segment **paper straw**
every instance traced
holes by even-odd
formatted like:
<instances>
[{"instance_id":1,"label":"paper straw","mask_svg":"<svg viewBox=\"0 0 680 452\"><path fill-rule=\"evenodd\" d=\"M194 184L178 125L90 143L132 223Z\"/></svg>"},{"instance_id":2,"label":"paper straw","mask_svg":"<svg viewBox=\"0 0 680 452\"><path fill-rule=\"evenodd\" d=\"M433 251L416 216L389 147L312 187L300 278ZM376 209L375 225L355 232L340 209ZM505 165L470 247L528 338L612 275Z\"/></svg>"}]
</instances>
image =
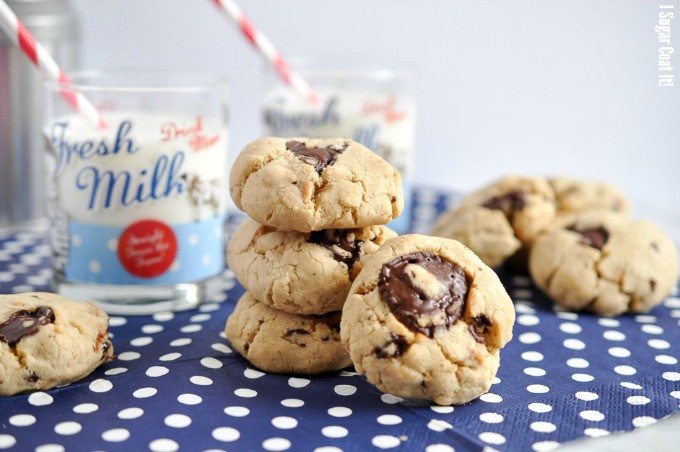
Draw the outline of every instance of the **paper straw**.
<instances>
[{"instance_id":1,"label":"paper straw","mask_svg":"<svg viewBox=\"0 0 680 452\"><path fill-rule=\"evenodd\" d=\"M72 83L52 57L19 20L4 0L0 0L0 27L4 30L14 45L21 49L24 53L40 71L46 79L66 85ZM107 125L97 110L83 94L63 88L59 92L71 107L94 125L104 129Z\"/></svg>"},{"instance_id":2,"label":"paper straw","mask_svg":"<svg viewBox=\"0 0 680 452\"><path fill-rule=\"evenodd\" d=\"M236 24L241 30L243 34L260 52L273 67L286 84L290 85L299 93L311 103L317 103L318 97L309 84L297 73L291 70L289 65L267 37L257 28L251 22L234 0L213 0Z\"/></svg>"}]
</instances>

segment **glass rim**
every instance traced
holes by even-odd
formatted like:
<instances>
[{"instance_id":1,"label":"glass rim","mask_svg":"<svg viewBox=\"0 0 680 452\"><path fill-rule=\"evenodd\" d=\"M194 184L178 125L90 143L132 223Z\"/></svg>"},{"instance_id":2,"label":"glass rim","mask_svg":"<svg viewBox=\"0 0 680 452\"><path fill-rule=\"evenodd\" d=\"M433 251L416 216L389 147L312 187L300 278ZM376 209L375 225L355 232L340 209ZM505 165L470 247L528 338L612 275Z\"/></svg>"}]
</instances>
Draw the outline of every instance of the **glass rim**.
<instances>
[{"instance_id":1,"label":"glass rim","mask_svg":"<svg viewBox=\"0 0 680 452\"><path fill-rule=\"evenodd\" d=\"M154 69L122 68L104 69L92 69L75 71L69 74L70 83L62 81L44 80L44 86L54 90L63 90L85 92L145 93L197 93L219 89L226 89L230 86L227 77L208 71L190 71L170 68L166 70ZM129 84L118 82L101 82L108 77L124 80L126 77L132 80L136 78L147 78L159 80L159 86L149 82L134 84ZM184 78L195 81L181 83L161 81L173 77ZM93 84L86 81L92 80Z\"/></svg>"},{"instance_id":2,"label":"glass rim","mask_svg":"<svg viewBox=\"0 0 680 452\"><path fill-rule=\"evenodd\" d=\"M399 59L395 60L388 58L370 58L368 62L342 56L320 58L301 56L294 56L290 59L291 67L303 76L313 77L320 76L324 77L347 78L357 77L383 79L391 79L401 77L412 77L415 72L414 65L404 60Z\"/></svg>"}]
</instances>

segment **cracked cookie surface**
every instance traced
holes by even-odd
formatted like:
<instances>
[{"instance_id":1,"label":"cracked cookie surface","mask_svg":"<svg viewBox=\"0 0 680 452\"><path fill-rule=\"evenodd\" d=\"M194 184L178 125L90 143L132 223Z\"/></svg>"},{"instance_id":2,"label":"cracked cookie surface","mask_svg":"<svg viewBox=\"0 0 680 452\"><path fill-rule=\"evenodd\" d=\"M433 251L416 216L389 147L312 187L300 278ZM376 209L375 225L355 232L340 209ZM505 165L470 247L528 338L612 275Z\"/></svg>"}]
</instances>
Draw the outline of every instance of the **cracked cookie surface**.
<instances>
[{"instance_id":1,"label":"cracked cookie surface","mask_svg":"<svg viewBox=\"0 0 680 452\"><path fill-rule=\"evenodd\" d=\"M628 213L630 209L628 200L621 192L612 186L603 182L582 180L566 177L556 177L549 180L550 184L554 190L557 203L557 208L560 213L576 212L581 211L599 209L622 213Z\"/></svg>"},{"instance_id":2,"label":"cracked cookie surface","mask_svg":"<svg viewBox=\"0 0 680 452\"><path fill-rule=\"evenodd\" d=\"M489 266L496 267L524 247L528 248L535 237L539 235L554 218L556 210L553 190L545 179L510 176L499 180L469 195L455 208L441 215L436 222L430 234L436 236L458 240L470 248Z\"/></svg>"},{"instance_id":3,"label":"cracked cookie surface","mask_svg":"<svg viewBox=\"0 0 680 452\"><path fill-rule=\"evenodd\" d=\"M358 372L383 391L398 396L428 399L443 405L466 403L487 392L500 364L499 350L511 339L515 315L512 302L496 274L469 249L453 240L417 235L406 235L389 240L367 260L353 284L343 310L341 333L343 343L348 350Z\"/></svg>"},{"instance_id":4,"label":"cracked cookie surface","mask_svg":"<svg viewBox=\"0 0 680 452\"><path fill-rule=\"evenodd\" d=\"M267 226L304 232L336 228L355 228L388 223L398 216L403 208L402 184L400 175L390 164L364 146L350 139L336 139L284 138L265 137L252 142L239 155L233 165L230 176L230 192L236 206L258 222Z\"/></svg>"},{"instance_id":5,"label":"cracked cookie surface","mask_svg":"<svg viewBox=\"0 0 680 452\"><path fill-rule=\"evenodd\" d=\"M340 340L340 311L321 316L307 316L288 313L271 308L255 299L250 293L246 292L238 302L226 325L226 334L233 347L246 359L263 371L277 373L315 374L342 369L352 364Z\"/></svg>"},{"instance_id":6,"label":"cracked cookie surface","mask_svg":"<svg viewBox=\"0 0 680 452\"><path fill-rule=\"evenodd\" d=\"M55 294L35 292L12 295L0 295L0 396L6 396L28 391L49 389L76 381L90 374L96 367L113 359L114 351L108 335L108 316L99 308L88 302L76 302Z\"/></svg>"},{"instance_id":7,"label":"cracked cookie surface","mask_svg":"<svg viewBox=\"0 0 680 452\"><path fill-rule=\"evenodd\" d=\"M630 312L641 313L649 311L671 293L677 279L678 265L676 248L672 240L654 225L646 221L630 219L623 215L605 211L588 211L560 217L546 234L536 240L530 253L529 270L534 282L560 306L571 311L587 310L600 315L612 316Z\"/></svg>"},{"instance_id":8,"label":"cracked cookie surface","mask_svg":"<svg viewBox=\"0 0 680 452\"><path fill-rule=\"evenodd\" d=\"M384 226L375 226L355 229L318 231L309 233L281 230L261 225L249 218L236 230L228 247L228 263L240 283L257 299L272 307L288 312L299 314L321 314L341 310L352 282L361 269L363 261L374 252L388 239L397 236L395 232Z\"/></svg>"}]
</instances>

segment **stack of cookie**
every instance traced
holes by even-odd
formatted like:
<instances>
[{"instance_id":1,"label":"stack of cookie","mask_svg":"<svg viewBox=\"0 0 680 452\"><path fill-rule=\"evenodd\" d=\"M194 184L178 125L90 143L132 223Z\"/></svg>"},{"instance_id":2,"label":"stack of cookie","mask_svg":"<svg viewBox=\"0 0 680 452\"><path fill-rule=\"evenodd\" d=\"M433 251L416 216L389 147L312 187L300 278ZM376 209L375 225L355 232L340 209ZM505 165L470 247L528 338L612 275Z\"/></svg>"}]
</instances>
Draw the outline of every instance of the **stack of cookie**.
<instances>
[{"instance_id":1,"label":"stack of cookie","mask_svg":"<svg viewBox=\"0 0 680 452\"><path fill-rule=\"evenodd\" d=\"M247 291L239 301L226 326L227 337L238 352L260 369L271 372L311 374L340 369L352 364L340 341L340 313L353 281L361 269L365 259L396 234L383 225L397 217L404 206L400 175L392 166L365 147L349 139L263 138L248 145L236 159L230 177L230 191L235 204L250 216L234 233L228 249L228 264Z\"/></svg>"}]
</instances>

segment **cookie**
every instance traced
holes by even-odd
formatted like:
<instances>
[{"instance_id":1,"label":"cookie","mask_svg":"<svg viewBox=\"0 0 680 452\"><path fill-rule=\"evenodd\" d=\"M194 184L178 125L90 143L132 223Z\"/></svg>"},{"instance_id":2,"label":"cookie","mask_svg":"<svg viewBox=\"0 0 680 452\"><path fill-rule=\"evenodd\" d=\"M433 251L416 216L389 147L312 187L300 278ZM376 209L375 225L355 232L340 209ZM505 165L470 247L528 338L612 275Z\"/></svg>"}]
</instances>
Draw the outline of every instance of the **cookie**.
<instances>
[{"instance_id":1,"label":"cookie","mask_svg":"<svg viewBox=\"0 0 680 452\"><path fill-rule=\"evenodd\" d=\"M612 316L630 312L641 313L649 311L671 293L676 283L678 268L676 247L671 239L651 223L639 220L632 220L624 215L605 211L588 211L567 216L558 220L551 231L538 238L531 249L529 264L530 273L536 285L552 298L556 304L567 310L576 311L586 310L603 316Z\"/></svg>"},{"instance_id":2,"label":"cookie","mask_svg":"<svg viewBox=\"0 0 680 452\"><path fill-rule=\"evenodd\" d=\"M384 226L375 226L363 228L342 230L335 229L305 233L281 230L261 225L249 218L236 230L228 247L228 263L240 283L257 299L276 309L298 314L321 314L341 310L352 283L366 257L376 251L387 239L395 237L396 233Z\"/></svg>"},{"instance_id":3,"label":"cookie","mask_svg":"<svg viewBox=\"0 0 680 452\"><path fill-rule=\"evenodd\" d=\"M556 210L553 190L545 179L510 176L499 180L469 195L454 209L445 213L438 218L431 232L435 236L458 240L470 248L489 266L496 267L524 247L528 248L534 238L544 231L554 218Z\"/></svg>"},{"instance_id":4,"label":"cookie","mask_svg":"<svg viewBox=\"0 0 680 452\"><path fill-rule=\"evenodd\" d=\"M226 334L233 347L246 359L263 371L277 373L316 374L341 369L352 364L340 340L340 311L322 316L306 316L287 313L272 308L256 300L250 293L246 292L238 302L226 325Z\"/></svg>"},{"instance_id":5,"label":"cookie","mask_svg":"<svg viewBox=\"0 0 680 452\"><path fill-rule=\"evenodd\" d=\"M111 361L114 357L113 347L108 337L108 316L99 308L88 302L80 303L51 293L25 293L14 295L0 295L0 396L7 396L27 391L44 390L71 383L85 377L101 364Z\"/></svg>"},{"instance_id":6,"label":"cookie","mask_svg":"<svg viewBox=\"0 0 680 452\"><path fill-rule=\"evenodd\" d=\"M403 208L403 198L401 176L391 165L364 146L350 139L268 138L259 139L248 145L237 158L232 168L230 178L230 193L237 207L261 224L273 227L304 232L337 228L355 228L389 223L399 215Z\"/></svg>"},{"instance_id":7,"label":"cookie","mask_svg":"<svg viewBox=\"0 0 680 452\"><path fill-rule=\"evenodd\" d=\"M428 399L442 405L463 404L478 397L488 390L498 369L500 360L499 350L511 339L515 315L512 302L496 274L465 246L453 240L417 235L406 235L389 240L365 262L364 267L355 280L343 309L341 328L342 340L358 372L383 391L397 396Z\"/></svg>"},{"instance_id":8,"label":"cookie","mask_svg":"<svg viewBox=\"0 0 680 452\"><path fill-rule=\"evenodd\" d=\"M612 186L602 182L581 180L567 177L557 177L549 180L550 183L555 193L557 204L557 208L559 212L575 212L579 211L600 209L623 213L628 213L630 209L628 200L622 193Z\"/></svg>"}]
</instances>

